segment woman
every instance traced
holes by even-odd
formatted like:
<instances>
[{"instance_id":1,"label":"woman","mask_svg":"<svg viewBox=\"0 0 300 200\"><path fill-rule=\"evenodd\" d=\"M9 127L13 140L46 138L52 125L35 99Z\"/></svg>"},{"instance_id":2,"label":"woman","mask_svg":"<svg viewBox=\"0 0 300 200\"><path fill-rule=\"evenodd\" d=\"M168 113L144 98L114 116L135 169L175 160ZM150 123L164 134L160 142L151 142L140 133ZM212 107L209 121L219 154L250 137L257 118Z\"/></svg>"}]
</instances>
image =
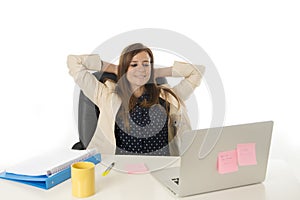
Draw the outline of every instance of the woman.
<instances>
[{"instance_id":1,"label":"woman","mask_svg":"<svg viewBox=\"0 0 300 200\"><path fill-rule=\"evenodd\" d=\"M154 69L154 60L152 51L147 47L139 43L127 46L123 51L120 57L118 66L102 61L98 55L68 55L68 65L71 75L87 97L99 107L100 113L96 130L88 148L96 148L103 154L132 154L155 155L179 155L178 147L180 147L180 134L185 130L191 130L190 124L183 101L189 97L197 86L199 86L204 70L203 66L200 67L201 71L196 67L188 63L174 62L174 66L165 68ZM99 82L88 70L103 71L114 73L117 75L117 83L108 80L104 83ZM156 77L169 77L185 77L180 83L172 88L167 85L158 86L155 81Z\"/></svg>"}]
</instances>

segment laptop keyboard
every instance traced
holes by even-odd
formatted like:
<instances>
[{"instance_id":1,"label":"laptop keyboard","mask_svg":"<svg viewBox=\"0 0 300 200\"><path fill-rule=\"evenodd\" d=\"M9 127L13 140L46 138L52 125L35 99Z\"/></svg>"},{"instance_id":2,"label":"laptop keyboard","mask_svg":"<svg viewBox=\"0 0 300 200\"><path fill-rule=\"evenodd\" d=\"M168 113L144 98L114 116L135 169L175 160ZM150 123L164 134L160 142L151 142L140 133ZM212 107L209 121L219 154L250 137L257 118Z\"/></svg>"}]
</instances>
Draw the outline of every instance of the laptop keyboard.
<instances>
[{"instance_id":1,"label":"laptop keyboard","mask_svg":"<svg viewBox=\"0 0 300 200\"><path fill-rule=\"evenodd\" d=\"M179 177L175 178L172 178L171 180L178 185L179 185Z\"/></svg>"}]
</instances>

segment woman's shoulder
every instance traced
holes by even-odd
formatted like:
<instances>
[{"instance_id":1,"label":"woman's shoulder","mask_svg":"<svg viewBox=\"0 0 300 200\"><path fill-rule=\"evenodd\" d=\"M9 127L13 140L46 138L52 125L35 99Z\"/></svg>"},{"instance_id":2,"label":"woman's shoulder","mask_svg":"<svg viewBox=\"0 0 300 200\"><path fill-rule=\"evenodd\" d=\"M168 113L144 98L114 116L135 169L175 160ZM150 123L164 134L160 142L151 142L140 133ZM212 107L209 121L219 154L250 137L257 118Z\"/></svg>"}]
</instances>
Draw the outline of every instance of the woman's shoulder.
<instances>
[{"instance_id":1,"label":"woman's shoulder","mask_svg":"<svg viewBox=\"0 0 300 200\"><path fill-rule=\"evenodd\" d=\"M158 86L161 88L160 91L160 98L161 98L168 101L170 103L174 105L176 106L174 107L178 107L178 104L179 102L180 104L180 99L178 103L177 99L175 99L177 98L179 98L176 93L176 91L174 91L172 87L168 84L165 84L163 85ZM174 95L177 97L175 98Z\"/></svg>"}]
</instances>

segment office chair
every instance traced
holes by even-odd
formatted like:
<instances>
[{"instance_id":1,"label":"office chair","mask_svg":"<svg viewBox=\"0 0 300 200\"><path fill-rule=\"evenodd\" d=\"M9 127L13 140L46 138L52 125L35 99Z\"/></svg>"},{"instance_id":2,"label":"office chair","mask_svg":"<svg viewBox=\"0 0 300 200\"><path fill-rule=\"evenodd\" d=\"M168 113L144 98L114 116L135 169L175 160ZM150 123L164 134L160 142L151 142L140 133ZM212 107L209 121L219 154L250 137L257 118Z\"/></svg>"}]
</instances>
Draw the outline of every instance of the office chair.
<instances>
[{"instance_id":1,"label":"office chair","mask_svg":"<svg viewBox=\"0 0 300 200\"><path fill-rule=\"evenodd\" d=\"M93 136L97 126L97 123L100 111L98 107L90 100L84 95L82 91L80 91L78 109L78 123L79 141L72 146L72 149L81 150L82 150L86 149ZM117 77L116 75L112 73L102 72L96 72L92 74L99 80L99 81L103 83L108 79L110 79L116 81ZM168 82L167 81L164 77L162 78L160 77L155 79L158 85L164 84Z\"/></svg>"}]
</instances>

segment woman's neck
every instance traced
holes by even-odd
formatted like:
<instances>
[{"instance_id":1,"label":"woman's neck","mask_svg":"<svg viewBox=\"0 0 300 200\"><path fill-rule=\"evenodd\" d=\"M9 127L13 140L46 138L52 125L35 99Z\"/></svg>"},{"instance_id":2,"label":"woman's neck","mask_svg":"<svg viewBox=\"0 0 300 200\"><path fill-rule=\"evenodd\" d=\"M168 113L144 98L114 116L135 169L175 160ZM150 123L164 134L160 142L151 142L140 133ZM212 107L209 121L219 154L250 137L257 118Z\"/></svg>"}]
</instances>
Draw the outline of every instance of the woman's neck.
<instances>
[{"instance_id":1,"label":"woman's neck","mask_svg":"<svg viewBox=\"0 0 300 200\"><path fill-rule=\"evenodd\" d=\"M142 87L136 88L133 93L133 94L135 97L139 97L144 93L145 89L145 88L143 85Z\"/></svg>"}]
</instances>

